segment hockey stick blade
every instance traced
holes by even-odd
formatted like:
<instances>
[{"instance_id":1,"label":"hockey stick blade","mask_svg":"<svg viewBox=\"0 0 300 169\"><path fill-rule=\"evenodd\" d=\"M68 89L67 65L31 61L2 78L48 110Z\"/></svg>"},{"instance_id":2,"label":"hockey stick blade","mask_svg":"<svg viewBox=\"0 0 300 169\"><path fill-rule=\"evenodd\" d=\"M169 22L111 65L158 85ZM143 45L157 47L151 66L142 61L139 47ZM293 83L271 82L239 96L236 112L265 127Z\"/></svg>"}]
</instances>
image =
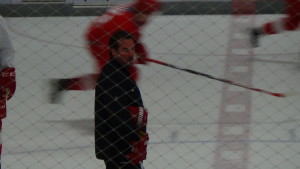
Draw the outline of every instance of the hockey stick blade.
<instances>
[{"instance_id":1,"label":"hockey stick blade","mask_svg":"<svg viewBox=\"0 0 300 169\"><path fill-rule=\"evenodd\" d=\"M296 96L300 95L300 93L296 91L289 91L285 93L286 97L295 96Z\"/></svg>"},{"instance_id":2,"label":"hockey stick blade","mask_svg":"<svg viewBox=\"0 0 300 169\"><path fill-rule=\"evenodd\" d=\"M210 75L195 71L195 70L188 69L179 67L178 66L167 63L161 61L148 58L145 59L145 60L150 62L158 64L169 67L183 71L187 72L201 76L202 76L215 80L223 82L228 84L237 86L254 91L266 94L277 97L282 97L280 98L287 97L287 95L283 93L275 93L264 90L251 87L240 84L229 80L225 79L218 78Z\"/></svg>"}]
</instances>

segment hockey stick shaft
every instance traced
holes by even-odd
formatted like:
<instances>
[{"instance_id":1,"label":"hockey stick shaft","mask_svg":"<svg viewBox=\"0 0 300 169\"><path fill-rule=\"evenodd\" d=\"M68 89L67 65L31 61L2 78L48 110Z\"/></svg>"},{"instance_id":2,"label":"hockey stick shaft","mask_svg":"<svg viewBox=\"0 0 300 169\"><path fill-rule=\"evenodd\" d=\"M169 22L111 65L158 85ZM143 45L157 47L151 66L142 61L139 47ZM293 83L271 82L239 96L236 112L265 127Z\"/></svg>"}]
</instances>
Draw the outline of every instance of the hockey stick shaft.
<instances>
[{"instance_id":1,"label":"hockey stick shaft","mask_svg":"<svg viewBox=\"0 0 300 169\"><path fill-rule=\"evenodd\" d=\"M178 67L178 66L167 63L161 61L148 58L146 58L147 61L158 64L169 67L183 71L187 72L201 76L202 76L215 80L223 82L228 84L237 86L254 91L270 95L277 97L286 97L286 95L282 93L275 93L260 89L247 86L243 85L239 83L235 82L225 79L218 78L204 73L198 72L194 70Z\"/></svg>"}]
</instances>

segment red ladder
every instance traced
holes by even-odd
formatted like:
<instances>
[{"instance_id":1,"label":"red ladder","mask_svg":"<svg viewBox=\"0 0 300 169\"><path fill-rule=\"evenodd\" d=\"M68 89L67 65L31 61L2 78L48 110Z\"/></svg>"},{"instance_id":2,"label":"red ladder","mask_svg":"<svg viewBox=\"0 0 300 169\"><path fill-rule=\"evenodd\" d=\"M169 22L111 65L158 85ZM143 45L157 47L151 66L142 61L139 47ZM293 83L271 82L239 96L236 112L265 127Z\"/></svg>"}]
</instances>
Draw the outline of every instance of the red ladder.
<instances>
[{"instance_id":1,"label":"red ladder","mask_svg":"<svg viewBox=\"0 0 300 169\"><path fill-rule=\"evenodd\" d=\"M224 84L222 92L221 107L218 123L218 130L214 166L215 169L247 169L248 167L249 142L251 119L251 91ZM255 14L255 4L254 0L232 0L233 15L231 17L231 24L229 30L229 39L225 69L225 78L230 79L234 81L238 81L243 84L247 84L251 86L252 81L253 64L248 60L253 57L253 51L249 47L248 38L244 31L248 27L253 26L254 21L254 17L245 14Z\"/></svg>"}]
</instances>

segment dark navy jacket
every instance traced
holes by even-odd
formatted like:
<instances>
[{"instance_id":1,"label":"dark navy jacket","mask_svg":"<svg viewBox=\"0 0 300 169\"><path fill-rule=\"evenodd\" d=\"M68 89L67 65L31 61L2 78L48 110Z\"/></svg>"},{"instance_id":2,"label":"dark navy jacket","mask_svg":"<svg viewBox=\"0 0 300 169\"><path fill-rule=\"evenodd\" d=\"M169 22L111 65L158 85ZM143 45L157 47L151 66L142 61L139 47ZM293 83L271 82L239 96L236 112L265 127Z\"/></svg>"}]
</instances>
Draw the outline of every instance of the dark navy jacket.
<instances>
[{"instance_id":1,"label":"dark navy jacket","mask_svg":"<svg viewBox=\"0 0 300 169\"><path fill-rule=\"evenodd\" d=\"M96 158L105 160L112 159L118 160L123 158L125 154L131 151L131 145L128 143L132 141L137 141L140 139L137 133L136 125L131 121L131 114L127 107L134 106L143 107L143 104L140 92L135 81L130 78L130 74L128 68L123 66L116 61L112 59L104 66L97 82L95 94L95 138Z\"/></svg>"}]
</instances>

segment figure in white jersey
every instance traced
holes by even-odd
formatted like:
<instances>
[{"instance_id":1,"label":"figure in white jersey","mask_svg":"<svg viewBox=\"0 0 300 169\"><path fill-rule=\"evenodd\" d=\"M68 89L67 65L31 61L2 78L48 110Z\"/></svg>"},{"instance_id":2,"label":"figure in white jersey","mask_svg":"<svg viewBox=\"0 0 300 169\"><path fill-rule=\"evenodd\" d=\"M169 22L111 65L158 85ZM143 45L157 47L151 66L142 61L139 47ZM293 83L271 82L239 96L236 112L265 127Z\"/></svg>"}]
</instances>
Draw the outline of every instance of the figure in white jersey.
<instances>
[{"instance_id":1,"label":"figure in white jersey","mask_svg":"<svg viewBox=\"0 0 300 169\"><path fill-rule=\"evenodd\" d=\"M274 21L265 23L262 26L254 28L249 29L250 37L250 43L252 47L258 47L259 45L258 41L261 36L266 35L278 34L284 31L293 31L299 29L300 25L300 0L285 0L286 4L285 13L286 11L286 16L282 18L280 18Z\"/></svg>"},{"instance_id":2,"label":"figure in white jersey","mask_svg":"<svg viewBox=\"0 0 300 169\"><path fill-rule=\"evenodd\" d=\"M1 158L2 146L1 134L2 126L2 121L6 116L7 109L6 107L6 103L14 94L16 88L16 84L15 77L16 79L15 69L12 62L13 62L14 55L15 53L8 32L7 27L4 20L2 16L0 16L0 156ZM1 169L1 160L0 162L0 169Z\"/></svg>"}]
</instances>

